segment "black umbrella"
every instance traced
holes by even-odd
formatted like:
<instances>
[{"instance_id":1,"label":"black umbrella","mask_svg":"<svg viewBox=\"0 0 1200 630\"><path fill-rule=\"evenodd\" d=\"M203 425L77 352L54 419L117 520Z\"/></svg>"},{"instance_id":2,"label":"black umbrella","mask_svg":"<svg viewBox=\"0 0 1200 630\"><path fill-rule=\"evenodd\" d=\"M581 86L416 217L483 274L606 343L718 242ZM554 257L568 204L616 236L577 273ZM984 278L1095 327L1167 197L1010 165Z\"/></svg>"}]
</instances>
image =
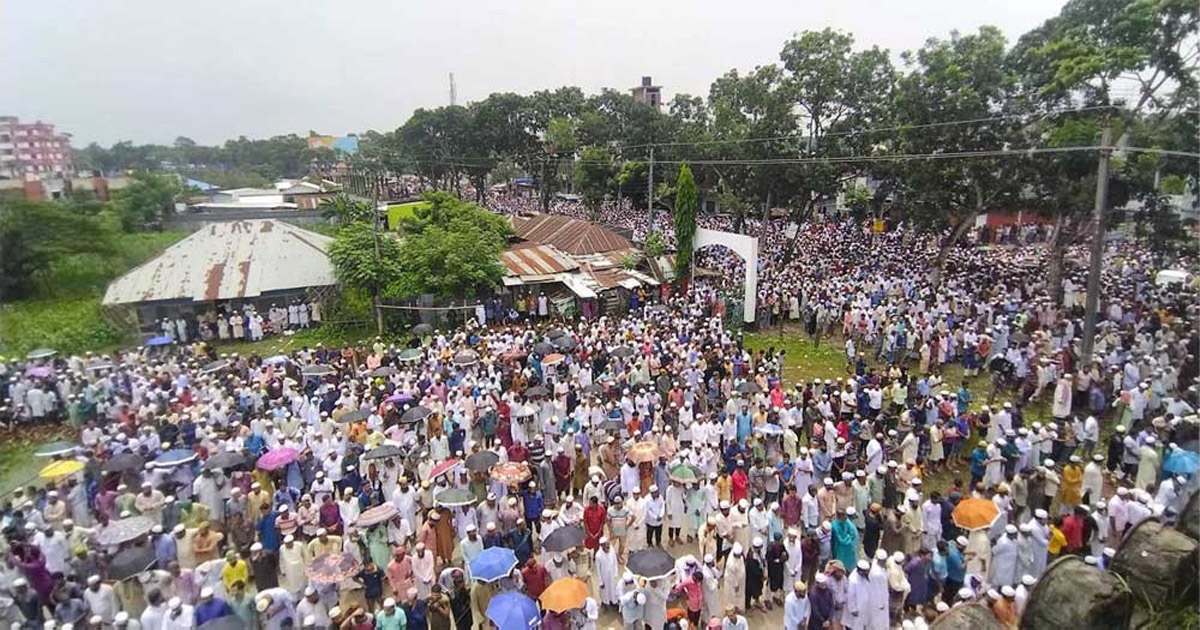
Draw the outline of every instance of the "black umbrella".
<instances>
[{"instance_id":1,"label":"black umbrella","mask_svg":"<svg viewBox=\"0 0 1200 630\"><path fill-rule=\"evenodd\" d=\"M545 397L549 395L549 391L543 386L538 385L526 389L524 394L527 398L538 397Z\"/></svg>"},{"instance_id":2,"label":"black umbrella","mask_svg":"<svg viewBox=\"0 0 1200 630\"><path fill-rule=\"evenodd\" d=\"M610 352L610 355L620 358L627 358L633 356L635 352L634 349L628 346L621 346L616 348Z\"/></svg>"},{"instance_id":3,"label":"black umbrella","mask_svg":"<svg viewBox=\"0 0 1200 630\"><path fill-rule=\"evenodd\" d=\"M331 366L320 364L316 364L312 365L306 365L301 369L301 373L303 376L318 377L336 374L337 370Z\"/></svg>"},{"instance_id":4,"label":"black umbrella","mask_svg":"<svg viewBox=\"0 0 1200 630\"><path fill-rule=\"evenodd\" d=\"M231 363L227 360L222 359L208 363L201 369L200 373L205 375L221 371L229 367Z\"/></svg>"},{"instance_id":5,"label":"black umbrella","mask_svg":"<svg viewBox=\"0 0 1200 630\"><path fill-rule=\"evenodd\" d=\"M360 421L367 419L370 415L368 411L361 409L354 409L340 416L337 421L338 423L347 424Z\"/></svg>"},{"instance_id":6,"label":"black umbrella","mask_svg":"<svg viewBox=\"0 0 1200 630\"><path fill-rule=\"evenodd\" d=\"M416 336L426 336L432 334L434 331L433 327L429 324L422 323L414 326L411 330L412 334Z\"/></svg>"},{"instance_id":7,"label":"black umbrella","mask_svg":"<svg viewBox=\"0 0 1200 630\"><path fill-rule=\"evenodd\" d=\"M555 328L551 328L545 331L546 337L552 339L563 336L570 334L568 332L562 329Z\"/></svg>"},{"instance_id":8,"label":"black umbrella","mask_svg":"<svg viewBox=\"0 0 1200 630\"><path fill-rule=\"evenodd\" d=\"M113 368L114 365L112 361L105 359L92 359L85 364L85 368L90 371L100 371Z\"/></svg>"},{"instance_id":9,"label":"black umbrella","mask_svg":"<svg viewBox=\"0 0 1200 630\"><path fill-rule=\"evenodd\" d=\"M142 573L155 564L156 560L156 555L154 547L150 545L140 545L122 550L115 555L110 562L108 570L109 578L115 580L123 580Z\"/></svg>"},{"instance_id":10,"label":"black umbrella","mask_svg":"<svg viewBox=\"0 0 1200 630\"><path fill-rule=\"evenodd\" d=\"M762 390L754 381L744 381L737 386L736 389L739 393L748 394L753 394L760 393Z\"/></svg>"},{"instance_id":11,"label":"black umbrella","mask_svg":"<svg viewBox=\"0 0 1200 630\"><path fill-rule=\"evenodd\" d=\"M476 353L471 351L465 351L456 355L453 359L453 363L458 366L463 367L471 366L478 362L478 357Z\"/></svg>"},{"instance_id":12,"label":"black umbrella","mask_svg":"<svg viewBox=\"0 0 1200 630\"><path fill-rule=\"evenodd\" d=\"M578 525L566 525L555 530L549 534L542 544L542 549L553 552L564 552L570 549L582 546L584 539L584 530Z\"/></svg>"},{"instance_id":13,"label":"black umbrella","mask_svg":"<svg viewBox=\"0 0 1200 630\"><path fill-rule=\"evenodd\" d=\"M534 353L544 356L555 352L555 346L549 343L543 342L533 344L532 350Z\"/></svg>"},{"instance_id":14,"label":"black umbrella","mask_svg":"<svg viewBox=\"0 0 1200 630\"><path fill-rule=\"evenodd\" d=\"M601 424L601 429L611 431L620 430L626 427L625 422L622 420L617 418L605 419Z\"/></svg>"},{"instance_id":15,"label":"black umbrella","mask_svg":"<svg viewBox=\"0 0 1200 630\"><path fill-rule=\"evenodd\" d=\"M424 406L418 405L407 410L400 416L400 423L411 424L421 422L430 416L434 412L429 408Z\"/></svg>"},{"instance_id":16,"label":"black umbrella","mask_svg":"<svg viewBox=\"0 0 1200 630\"><path fill-rule=\"evenodd\" d=\"M499 456L494 452L487 450L483 450L472 454L466 458L465 463L468 469L475 472L485 472L489 470L491 466L499 462Z\"/></svg>"},{"instance_id":17,"label":"black umbrella","mask_svg":"<svg viewBox=\"0 0 1200 630\"><path fill-rule=\"evenodd\" d=\"M651 580L665 578L674 571L675 560L670 554L663 550L655 548L648 548L636 551L630 554L626 567L632 574Z\"/></svg>"},{"instance_id":18,"label":"black umbrella","mask_svg":"<svg viewBox=\"0 0 1200 630\"><path fill-rule=\"evenodd\" d=\"M242 618L235 614L229 614L207 622L198 626L196 630L249 630Z\"/></svg>"},{"instance_id":19,"label":"black umbrella","mask_svg":"<svg viewBox=\"0 0 1200 630\"><path fill-rule=\"evenodd\" d=\"M105 462L101 467L102 472L115 473L138 470L142 469L145 463L144 459L139 455L135 453L124 453L115 456Z\"/></svg>"},{"instance_id":20,"label":"black umbrella","mask_svg":"<svg viewBox=\"0 0 1200 630\"><path fill-rule=\"evenodd\" d=\"M656 384L660 393L665 394L670 391L673 384L672 378L668 375L662 375L657 378Z\"/></svg>"},{"instance_id":21,"label":"black umbrella","mask_svg":"<svg viewBox=\"0 0 1200 630\"><path fill-rule=\"evenodd\" d=\"M398 371L395 367L391 366L382 366L377 368L371 372L371 376L376 377L386 377L394 375L398 373Z\"/></svg>"},{"instance_id":22,"label":"black umbrella","mask_svg":"<svg viewBox=\"0 0 1200 630\"><path fill-rule=\"evenodd\" d=\"M572 337L564 335L553 339L550 342L554 347L563 352L570 352L577 348L578 344Z\"/></svg>"},{"instance_id":23,"label":"black umbrella","mask_svg":"<svg viewBox=\"0 0 1200 630\"><path fill-rule=\"evenodd\" d=\"M399 447L387 444L383 444L369 451L360 457L364 460L370 460L401 456L405 452Z\"/></svg>"},{"instance_id":24,"label":"black umbrella","mask_svg":"<svg viewBox=\"0 0 1200 630\"><path fill-rule=\"evenodd\" d=\"M603 387L595 383L593 383L582 389L582 392L586 394L599 396L604 394L605 390Z\"/></svg>"},{"instance_id":25,"label":"black umbrella","mask_svg":"<svg viewBox=\"0 0 1200 630\"><path fill-rule=\"evenodd\" d=\"M234 468L248 464L248 460L244 453L237 451L223 451L211 456L205 462L203 466L204 470L214 470L218 469L225 470Z\"/></svg>"}]
</instances>

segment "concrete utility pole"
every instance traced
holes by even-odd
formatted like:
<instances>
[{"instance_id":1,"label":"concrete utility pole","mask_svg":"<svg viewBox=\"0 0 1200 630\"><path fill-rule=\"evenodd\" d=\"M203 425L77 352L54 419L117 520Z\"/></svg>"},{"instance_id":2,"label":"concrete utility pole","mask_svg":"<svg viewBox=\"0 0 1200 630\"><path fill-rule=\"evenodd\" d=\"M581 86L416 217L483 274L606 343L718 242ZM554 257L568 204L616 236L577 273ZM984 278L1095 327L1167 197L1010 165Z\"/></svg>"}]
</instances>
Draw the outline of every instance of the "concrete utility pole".
<instances>
[{"instance_id":1,"label":"concrete utility pole","mask_svg":"<svg viewBox=\"0 0 1200 630\"><path fill-rule=\"evenodd\" d=\"M1091 364L1096 332L1103 255L1105 246L1104 217L1107 203L1109 158L1112 150L1110 146L1112 131L1110 120L1106 117L1103 123L1101 143L1098 159L1097 176L1093 221L1094 225L1094 232L1091 245L1090 260L1085 307L1085 315L1081 353L1081 366Z\"/></svg>"},{"instance_id":2,"label":"concrete utility pole","mask_svg":"<svg viewBox=\"0 0 1200 630\"><path fill-rule=\"evenodd\" d=\"M654 232L654 218L653 197L654 175L654 149L650 146L649 159L648 186L648 233Z\"/></svg>"}]
</instances>

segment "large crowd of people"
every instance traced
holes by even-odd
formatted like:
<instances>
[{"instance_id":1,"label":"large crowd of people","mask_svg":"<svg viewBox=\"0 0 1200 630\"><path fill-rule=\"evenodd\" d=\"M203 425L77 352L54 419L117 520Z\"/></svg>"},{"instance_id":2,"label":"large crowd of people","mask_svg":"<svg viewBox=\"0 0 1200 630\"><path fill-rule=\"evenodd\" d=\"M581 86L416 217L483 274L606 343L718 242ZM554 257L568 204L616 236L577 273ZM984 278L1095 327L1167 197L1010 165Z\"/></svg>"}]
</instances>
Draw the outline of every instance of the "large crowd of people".
<instances>
[{"instance_id":1,"label":"large crowd of people","mask_svg":"<svg viewBox=\"0 0 1200 630\"><path fill-rule=\"evenodd\" d=\"M486 629L623 627L746 630L751 626L806 630L924 627L954 607L981 601L1005 627L1016 627L1035 584L1052 560L1071 554L1104 569L1125 533L1149 517L1173 523L1194 490L1198 426L1196 305L1192 288L1154 284L1155 258L1132 243L1111 249L1105 262L1103 310L1091 362L1082 360L1082 271L1068 267L1061 302L1051 295L1042 248L951 248L939 278L936 244L900 229L877 235L857 223L821 221L798 226L792 239L780 225L748 219L745 229L760 238L758 322L845 352L844 377L790 382L783 375L804 363L775 349L752 349L718 317L724 294L738 293L744 263L729 251L703 250L697 264L717 271L671 299L592 319L558 321L532 316L494 325L425 331L343 348L308 347L274 357L220 355L219 347L190 337L168 346L96 356L41 356L2 365L5 422L61 421L77 433L68 444L47 446L42 478L10 495L4 504L0 612L18 628L173 630L192 628ZM602 221L646 233L644 214L608 206ZM730 219L704 218L706 226L731 229Z\"/></svg>"}]
</instances>

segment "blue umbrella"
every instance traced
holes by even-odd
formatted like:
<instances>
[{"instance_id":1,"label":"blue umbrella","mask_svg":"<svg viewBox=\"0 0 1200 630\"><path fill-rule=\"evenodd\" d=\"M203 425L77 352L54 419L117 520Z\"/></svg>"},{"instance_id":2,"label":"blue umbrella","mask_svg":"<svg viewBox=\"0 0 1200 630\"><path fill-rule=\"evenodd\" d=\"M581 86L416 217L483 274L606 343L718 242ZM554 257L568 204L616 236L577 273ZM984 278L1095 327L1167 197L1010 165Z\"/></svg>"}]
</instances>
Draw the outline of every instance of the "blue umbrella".
<instances>
[{"instance_id":1,"label":"blue umbrella","mask_svg":"<svg viewBox=\"0 0 1200 630\"><path fill-rule=\"evenodd\" d=\"M1162 469L1167 473L1174 474L1190 475L1196 472L1200 465L1200 455L1192 451L1177 449L1167 456Z\"/></svg>"},{"instance_id":2,"label":"blue umbrella","mask_svg":"<svg viewBox=\"0 0 1200 630\"><path fill-rule=\"evenodd\" d=\"M483 551L470 562L470 571L472 579L484 582L493 582L508 576L517 563L517 558L512 550L504 547L491 547Z\"/></svg>"},{"instance_id":3,"label":"blue umbrella","mask_svg":"<svg viewBox=\"0 0 1200 630\"><path fill-rule=\"evenodd\" d=\"M755 432L769 436L778 436L783 434L784 430L781 426L773 424L763 424L754 428Z\"/></svg>"},{"instance_id":4,"label":"blue umbrella","mask_svg":"<svg viewBox=\"0 0 1200 630\"><path fill-rule=\"evenodd\" d=\"M496 595L491 599L486 612L488 619L495 623L499 630L528 630L537 628L541 626L541 619L540 612L535 601L523 593L512 591L508 591ZM485 551L497 548L493 547Z\"/></svg>"},{"instance_id":5,"label":"blue umbrella","mask_svg":"<svg viewBox=\"0 0 1200 630\"><path fill-rule=\"evenodd\" d=\"M269 357L263 360L263 363L270 365L285 363L290 361L289 357L285 355L274 355L276 356Z\"/></svg>"},{"instance_id":6,"label":"blue umbrella","mask_svg":"<svg viewBox=\"0 0 1200 630\"><path fill-rule=\"evenodd\" d=\"M195 452L185 449L173 449L163 453L156 458L152 463L157 467L170 467L175 466L195 460L196 456Z\"/></svg>"},{"instance_id":7,"label":"blue umbrella","mask_svg":"<svg viewBox=\"0 0 1200 630\"><path fill-rule=\"evenodd\" d=\"M150 339L145 342L145 345L153 347L158 346L168 345L174 342L173 338L166 336L158 336Z\"/></svg>"}]
</instances>

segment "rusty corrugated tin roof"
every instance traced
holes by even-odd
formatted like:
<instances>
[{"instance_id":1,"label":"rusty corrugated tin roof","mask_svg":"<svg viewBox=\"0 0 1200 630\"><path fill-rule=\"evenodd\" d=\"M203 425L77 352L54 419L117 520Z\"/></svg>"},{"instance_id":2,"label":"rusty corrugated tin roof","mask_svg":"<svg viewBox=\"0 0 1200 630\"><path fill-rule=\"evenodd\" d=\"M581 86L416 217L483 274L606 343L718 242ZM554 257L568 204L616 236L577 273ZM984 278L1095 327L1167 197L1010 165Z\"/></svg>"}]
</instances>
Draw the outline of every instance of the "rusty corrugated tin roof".
<instances>
[{"instance_id":1,"label":"rusty corrugated tin roof","mask_svg":"<svg viewBox=\"0 0 1200 630\"><path fill-rule=\"evenodd\" d=\"M629 240L610 230L594 223L561 215L544 214L532 217L512 216L512 221L515 233L522 239L542 244L551 245L570 255L587 255L631 248L632 244Z\"/></svg>"},{"instance_id":2,"label":"rusty corrugated tin roof","mask_svg":"<svg viewBox=\"0 0 1200 630\"><path fill-rule=\"evenodd\" d=\"M169 248L156 258L128 272L110 284L104 298L103 304L122 304L170 300L212 301L251 297L270 292L336 284L335 274L326 252L331 238L276 220L244 220L209 224Z\"/></svg>"},{"instance_id":3,"label":"rusty corrugated tin roof","mask_svg":"<svg viewBox=\"0 0 1200 630\"><path fill-rule=\"evenodd\" d=\"M501 254L501 260L510 276L536 276L556 274L577 269L580 265L565 254L554 247L535 243L520 243Z\"/></svg>"}]
</instances>

